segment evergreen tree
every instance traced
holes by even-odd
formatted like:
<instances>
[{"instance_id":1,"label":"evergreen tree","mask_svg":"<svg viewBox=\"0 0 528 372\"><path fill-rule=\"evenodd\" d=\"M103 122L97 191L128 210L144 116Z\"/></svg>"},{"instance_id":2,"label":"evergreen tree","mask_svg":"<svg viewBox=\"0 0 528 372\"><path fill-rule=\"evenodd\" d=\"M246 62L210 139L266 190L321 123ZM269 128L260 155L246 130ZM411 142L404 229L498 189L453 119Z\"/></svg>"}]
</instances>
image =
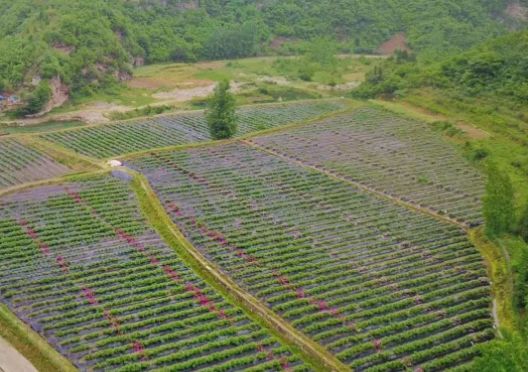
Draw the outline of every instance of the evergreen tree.
<instances>
[{"instance_id":1,"label":"evergreen tree","mask_svg":"<svg viewBox=\"0 0 528 372\"><path fill-rule=\"evenodd\" d=\"M490 165L488 172L489 176L488 182L486 188L486 194L484 198L484 215L486 223L486 234L491 237L500 235L510 231L514 223L514 193L511 181L508 175L502 172L494 165Z\"/></svg>"},{"instance_id":2,"label":"evergreen tree","mask_svg":"<svg viewBox=\"0 0 528 372\"><path fill-rule=\"evenodd\" d=\"M528 204L527 204L520 218L518 229L518 232L522 239L527 243L528 243Z\"/></svg>"},{"instance_id":3,"label":"evergreen tree","mask_svg":"<svg viewBox=\"0 0 528 372\"><path fill-rule=\"evenodd\" d=\"M230 86L228 81L224 80L216 86L213 96L210 98L206 115L211 137L216 140L230 138L236 134L237 129L235 105L235 97L229 92Z\"/></svg>"}]
</instances>

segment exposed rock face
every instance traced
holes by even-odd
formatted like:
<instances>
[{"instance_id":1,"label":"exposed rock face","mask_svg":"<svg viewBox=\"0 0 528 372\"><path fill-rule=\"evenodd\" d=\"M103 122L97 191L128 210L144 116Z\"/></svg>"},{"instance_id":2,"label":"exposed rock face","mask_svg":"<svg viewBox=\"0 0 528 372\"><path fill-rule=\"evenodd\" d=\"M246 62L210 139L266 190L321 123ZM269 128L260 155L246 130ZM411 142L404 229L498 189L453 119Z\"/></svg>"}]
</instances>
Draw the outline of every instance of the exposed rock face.
<instances>
[{"instance_id":1,"label":"exposed rock face","mask_svg":"<svg viewBox=\"0 0 528 372\"><path fill-rule=\"evenodd\" d=\"M398 50L402 51L406 51L410 52L411 50L408 45L405 33L401 32L396 34L390 39L381 45L378 49L378 53L385 55L390 55L394 54Z\"/></svg>"},{"instance_id":2,"label":"exposed rock face","mask_svg":"<svg viewBox=\"0 0 528 372\"><path fill-rule=\"evenodd\" d=\"M528 21L528 7L526 7L517 2L514 2L509 4L506 10L506 14L510 17L517 20L524 21Z\"/></svg>"}]
</instances>

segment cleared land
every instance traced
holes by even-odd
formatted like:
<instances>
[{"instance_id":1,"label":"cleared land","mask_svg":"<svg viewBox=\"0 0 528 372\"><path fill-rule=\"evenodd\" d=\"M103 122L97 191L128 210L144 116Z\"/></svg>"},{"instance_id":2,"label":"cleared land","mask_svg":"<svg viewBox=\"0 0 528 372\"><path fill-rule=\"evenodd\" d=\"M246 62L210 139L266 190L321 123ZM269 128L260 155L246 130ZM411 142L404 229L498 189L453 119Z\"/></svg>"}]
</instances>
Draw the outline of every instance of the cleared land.
<instances>
[{"instance_id":1,"label":"cleared land","mask_svg":"<svg viewBox=\"0 0 528 372\"><path fill-rule=\"evenodd\" d=\"M343 182L335 180L320 172L312 171L243 144L229 144L181 151L154 153L130 160L127 165L145 174L173 219L193 245L241 286L310 337L325 346L342 361L355 369L386 370L417 368L432 370L466 366L477 353L476 345L493 337L490 290L483 260L462 229L373 196Z\"/></svg>"},{"instance_id":2,"label":"cleared land","mask_svg":"<svg viewBox=\"0 0 528 372\"><path fill-rule=\"evenodd\" d=\"M84 155L100 158L107 158L128 153L162 147L187 144L210 140L208 128L202 111L182 114L167 115L131 121L56 132L42 135L41 138L60 145ZM347 108L345 101L335 100L328 101L306 101L295 103L241 107L238 111L239 135L243 135L253 131L268 129L290 123L304 121Z\"/></svg>"},{"instance_id":3,"label":"cleared land","mask_svg":"<svg viewBox=\"0 0 528 372\"><path fill-rule=\"evenodd\" d=\"M175 370L223 370L242 369L258 371L286 369L300 371L310 369L260 326L203 281L162 241L141 215L136 198L129 186L129 175L116 171L113 176L100 176L87 180L34 188L0 198L0 299L21 319L42 335L58 350L82 370L147 370L163 368Z\"/></svg>"},{"instance_id":4,"label":"cleared land","mask_svg":"<svg viewBox=\"0 0 528 372\"><path fill-rule=\"evenodd\" d=\"M10 138L0 140L0 188L3 188L60 176L70 172L69 168L57 162L49 156L34 148L28 146L16 139Z\"/></svg>"},{"instance_id":5,"label":"cleared land","mask_svg":"<svg viewBox=\"0 0 528 372\"><path fill-rule=\"evenodd\" d=\"M481 200L484 194L485 182L484 177L465 160L452 145L445 142L424 123L403 118L381 109L369 108L361 108L351 113L339 115L314 124L293 129L286 132L253 139L253 142L261 146L320 169L330 171L343 178L360 183L386 194L398 197L405 201L468 224L475 225L482 223Z\"/></svg>"}]
</instances>

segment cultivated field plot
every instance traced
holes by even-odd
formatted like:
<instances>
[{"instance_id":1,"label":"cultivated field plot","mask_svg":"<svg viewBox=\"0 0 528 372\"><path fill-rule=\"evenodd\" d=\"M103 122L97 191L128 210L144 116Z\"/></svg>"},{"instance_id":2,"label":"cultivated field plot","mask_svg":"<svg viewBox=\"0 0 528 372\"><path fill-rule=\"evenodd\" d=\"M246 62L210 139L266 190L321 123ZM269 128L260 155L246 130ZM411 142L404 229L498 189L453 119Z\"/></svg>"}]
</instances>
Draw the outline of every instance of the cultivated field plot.
<instances>
[{"instance_id":1,"label":"cultivated field plot","mask_svg":"<svg viewBox=\"0 0 528 372\"><path fill-rule=\"evenodd\" d=\"M316 124L293 129L287 132L254 139L255 143L310 165L334 172L346 179L352 180L412 203L423 206L456 219L473 224L482 223L481 202L485 186L484 178L450 145L445 142L424 123L405 119L383 110L372 108L363 108L350 113L324 120Z\"/></svg>"},{"instance_id":2,"label":"cultivated field plot","mask_svg":"<svg viewBox=\"0 0 528 372\"><path fill-rule=\"evenodd\" d=\"M42 135L41 138L54 142L82 154L98 158L105 158L148 149L185 144L203 141L210 139L209 133L203 112L195 112L155 117L119 123L103 125L87 128L82 128ZM344 109L347 105L342 101L316 101L241 107L238 112L239 129L238 134L243 135L253 131L266 129L287 124L293 122L308 120L322 115Z\"/></svg>"},{"instance_id":3,"label":"cultivated field plot","mask_svg":"<svg viewBox=\"0 0 528 372\"><path fill-rule=\"evenodd\" d=\"M387 371L421 367L428 371L457 366L466 367L476 353L476 345L493 337L490 290L482 258L461 229L369 195L343 182L334 180L319 172L311 171L243 144L230 144L182 151L156 153L130 160L127 164L146 175L172 218L196 247L247 290L302 331L325 346L341 360L357 370Z\"/></svg>"},{"instance_id":4,"label":"cultivated field plot","mask_svg":"<svg viewBox=\"0 0 528 372\"><path fill-rule=\"evenodd\" d=\"M155 369L228 371L239 370L307 370L306 366L238 308L232 305L191 271L145 222L139 211L136 199L129 189L125 174L117 173L118 178L107 176L89 181L42 187L0 198L0 298L13 312L46 338L58 350L82 370L151 370Z\"/></svg>"},{"instance_id":5,"label":"cultivated field plot","mask_svg":"<svg viewBox=\"0 0 528 372\"><path fill-rule=\"evenodd\" d=\"M69 172L69 168L57 162L50 157L35 149L27 146L15 139L4 139L0 141L0 188L4 188L21 184L61 176Z\"/></svg>"}]
</instances>

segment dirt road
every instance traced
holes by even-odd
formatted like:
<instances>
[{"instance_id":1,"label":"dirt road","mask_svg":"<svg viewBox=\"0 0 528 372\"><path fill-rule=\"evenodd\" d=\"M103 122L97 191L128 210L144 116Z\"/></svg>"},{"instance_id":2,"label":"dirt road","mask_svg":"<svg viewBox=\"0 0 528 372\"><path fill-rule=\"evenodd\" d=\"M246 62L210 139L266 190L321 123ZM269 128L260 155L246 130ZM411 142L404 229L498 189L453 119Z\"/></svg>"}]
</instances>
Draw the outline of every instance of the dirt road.
<instances>
[{"instance_id":1,"label":"dirt road","mask_svg":"<svg viewBox=\"0 0 528 372\"><path fill-rule=\"evenodd\" d=\"M38 372L36 368L22 355L15 349L6 341L0 337L0 372Z\"/></svg>"}]
</instances>

